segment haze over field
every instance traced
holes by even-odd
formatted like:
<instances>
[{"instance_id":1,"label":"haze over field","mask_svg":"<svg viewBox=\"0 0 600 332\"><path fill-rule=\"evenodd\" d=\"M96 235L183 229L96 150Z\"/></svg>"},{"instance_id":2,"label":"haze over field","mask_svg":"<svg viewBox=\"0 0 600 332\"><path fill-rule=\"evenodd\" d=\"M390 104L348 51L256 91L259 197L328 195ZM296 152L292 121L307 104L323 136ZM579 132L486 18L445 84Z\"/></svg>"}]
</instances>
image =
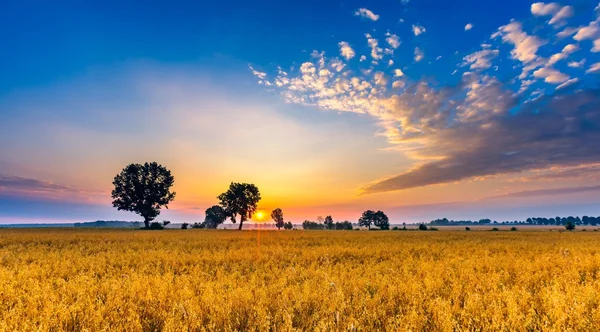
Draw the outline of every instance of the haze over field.
<instances>
[{"instance_id":1,"label":"haze over field","mask_svg":"<svg viewBox=\"0 0 600 332\"><path fill-rule=\"evenodd\" d=\"M190 2L138 5L97 2L7 3L0 13L0 172L0 223L67 222L102 219L131 220L137 216L111 207L112 178L127 164L156 161L172 170L177 197L158 218L184 222L202 221L205 209L218 203L217 197L233 181L257 184L262 196L258 209L268 211L281 207L287 219L297 223L323 215L355 222L365 209L384 210L392 223L427 221L437 218L512 220L536 216L600 215L600 5L597 0L581 0L546 3L531 1L447 1L419 0L322 2L297 0L281 2Z\"/></svg>"}]
</instances>

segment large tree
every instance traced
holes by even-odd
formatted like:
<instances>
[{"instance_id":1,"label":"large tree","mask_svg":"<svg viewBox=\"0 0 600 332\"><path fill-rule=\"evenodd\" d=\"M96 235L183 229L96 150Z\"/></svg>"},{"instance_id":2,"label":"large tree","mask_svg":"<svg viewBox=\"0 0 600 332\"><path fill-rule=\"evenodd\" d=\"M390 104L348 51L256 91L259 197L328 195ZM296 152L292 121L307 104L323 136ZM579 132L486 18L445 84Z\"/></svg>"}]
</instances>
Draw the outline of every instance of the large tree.
<instances>
[{"instance_id":1,"label":"large tree","mask_svg":"<svg viewBox=\"0 0 600 332\"><path fill-rule=\"evenodd\" d=\"M271 218L275 221L275 224L278 229L281 229L285 225L283 213L281 209L279 208L277 208L273 210L271 214Z\"/></svg>"},{"instance_id":2,"label":"large tree","mask_svg":"<svg viewBox=\"0 0 600 332\"><path fill-rule=\"evenodd\" d=\"M216 205L209 208L205 210L205 219L203 223L205 228L211 229L215 229L227 219L227 215L224 209L220 205Z\"/></svg>"},{"instance_id":3,"label":"large tree","mask_svg":"<svg viewBox=\"0 0 600 332\"><path fill-rule=\"evenodd\" d=\"M243 222L251 218L257 209L257 205L261 198L259 190L254 184L240 183L234 183L232 182L229 187L228 191L218 196L221 205L232 222L236 224L236 217L240 214L240 221L239 230L241 230L243 226Z\"/></svg>"},{"instance_id":4,"label":"large tree","mask_svg":"<svg viewBox=\"0 0 600 332\"><path fill-rule=\"evenodd\" d=\"M364 212L359 220L359 225L361 226L370 228L372 224L381 229L389 229L389 220L387 216L381 211L368 210Z\"/></svg>"},{"instance_id":5,"label":"large tree","mask_svg":"<svg viewBox=\"0 0 600 332\"><path fill-rule=\"evenodd\" d=\"M113 182L114 188L112 192L113 206L120 210L135 212L144 218L145 227L149 228L151 222L160 214L160 210L163 206L168 209L168 204L175 199L175 192L170 191L174 182L174 178L169 170L156 162L148 163L142 164L131 164L125 167L120 173L116 175Z\"/></svg>"}]
</instances>

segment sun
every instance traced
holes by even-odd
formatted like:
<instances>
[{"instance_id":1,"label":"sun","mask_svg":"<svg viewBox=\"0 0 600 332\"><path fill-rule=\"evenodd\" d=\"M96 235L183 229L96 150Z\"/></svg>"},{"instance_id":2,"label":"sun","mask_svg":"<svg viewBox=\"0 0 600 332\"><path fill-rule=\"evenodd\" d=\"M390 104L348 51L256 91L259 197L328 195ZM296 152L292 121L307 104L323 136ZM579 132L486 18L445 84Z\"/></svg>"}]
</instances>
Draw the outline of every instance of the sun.
<instances>
[{"instance_id":1,"label":"sun","mask_svg":"<svg viewBox=\"0 0 600 332\"><path fill-rule=\"evenodd\" d=\"M263 211L257 211L256 213L256 217L258 221L262 221L264 219L265 215Z\"/></svg>"}]
</instances>

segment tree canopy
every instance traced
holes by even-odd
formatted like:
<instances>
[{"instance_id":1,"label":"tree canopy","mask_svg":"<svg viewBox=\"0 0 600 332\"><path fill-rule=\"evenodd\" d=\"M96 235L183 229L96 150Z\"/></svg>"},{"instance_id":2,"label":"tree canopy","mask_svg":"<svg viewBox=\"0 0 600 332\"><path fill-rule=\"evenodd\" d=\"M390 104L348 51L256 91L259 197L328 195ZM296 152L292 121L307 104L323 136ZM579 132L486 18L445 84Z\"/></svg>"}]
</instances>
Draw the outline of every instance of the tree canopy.
<instances>
[{"instance_id":1,"label":"tree canopy","mask_svg":"<svg viewBox=\"0 0 600 332\"><path fill-rule=\"evenodd\" d=\"M365 227L371 228L371 225L375 225L377 227L381 229L389 229L389 220L387 216L381 211L368 210L364 212L359 220L359 225Z\"/></svg>"},{"instance_id":2,"label":"tree canopy","mask_svg":"<svg viewBox=\"0 0 600 332\"><path fill-rule=\"evenodd\" d=\"M275 221L275 224L278 229L280 229L285 226L285 224L282 210L279 208L277 208L273 210L271 214L271 218Z\"/></svg>"},{"instance_id":3,"label":"tree canopy","mask_svg":"<svg viewBox=\"0 0 600 332\"><path fill-rule=\"evenodd\" d=\"M215 229L226 220L227 216L226 212L220 205L215 205L205 210L205 213L204 228Z\"/></svg>"},{"instance_id":4,"label":"tree canopy","mask_svg":"<svg viewBox=\"0 0 600 332\"><path fill-rule=\"evenodd\" d=\"M236 183L232 182L228 190L224 193L218 196L221 205L232 222L236 223L237 216L240 215L240 221L239 230L241 230L243 226L243 222L251 218L257 209L257 205L261 198L259 190L254 184L242 183Z\"/></svg>"},{"instance_id":5,"label":"tree canopy","mask_svg":"<svg viewBox=\"0 0 600 332\"><path fill-rule=\"evenodd\" d=\"M119 210L134 212L138 214L144 218L144 223L146 228L150 228L150 222L158 216L162 207L168 208L168 204L175 199L175 192L170 191L174 183L174 178L169 170L163 166L155 162L147 163L142 164L131 164L125 167L120 173L116 175L113 182L114 188L112 191L112 196L113 200L112 205Z\"/></svg>"}]
</instances>

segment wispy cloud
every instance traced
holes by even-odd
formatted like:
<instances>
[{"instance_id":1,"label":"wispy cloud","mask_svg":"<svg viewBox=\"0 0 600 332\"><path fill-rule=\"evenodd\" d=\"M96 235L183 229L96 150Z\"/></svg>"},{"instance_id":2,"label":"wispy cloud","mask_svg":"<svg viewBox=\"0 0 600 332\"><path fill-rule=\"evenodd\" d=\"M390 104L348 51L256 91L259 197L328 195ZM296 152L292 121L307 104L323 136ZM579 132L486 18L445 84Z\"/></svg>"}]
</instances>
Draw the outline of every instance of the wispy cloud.
<instances>
[{"instance_id":1,"label":"wispy cloud","mask_svg":"<svg viewBox=\"0 0 600 332\"><path fill-rule=\"evenodd\" d=\"M373 21L377 21L378 20L380 16L375 14L370 10L366 8L361 8L357 10L354 15L363 17Z\"/></svg>"},{"instance_id":2,"label":"wispy cloud","mask_svg":"<svg viewBox=\"0 0 600 332\"><path fill-rule=\"evenodd\" d=\"M575 194L594 191L600 191L600 186L584 186L582 187L571 187L557 188L547 189L531 190L514 192L510 192L505 194L487 197L486 199L513 198L523 198L530 197L547 196L562 195Z\"/></svg>"},{"instance_id":3,"label":"wispy cloud","mask_svg":"<svg viewBox=\"0 0 600 332\"><path fill-rule=\"evenodd\" d=\"M473 24L469 23L467 24L466 25L464 29L466 31L471 30L473 28Z\"/></svg>"}]
</instances>

